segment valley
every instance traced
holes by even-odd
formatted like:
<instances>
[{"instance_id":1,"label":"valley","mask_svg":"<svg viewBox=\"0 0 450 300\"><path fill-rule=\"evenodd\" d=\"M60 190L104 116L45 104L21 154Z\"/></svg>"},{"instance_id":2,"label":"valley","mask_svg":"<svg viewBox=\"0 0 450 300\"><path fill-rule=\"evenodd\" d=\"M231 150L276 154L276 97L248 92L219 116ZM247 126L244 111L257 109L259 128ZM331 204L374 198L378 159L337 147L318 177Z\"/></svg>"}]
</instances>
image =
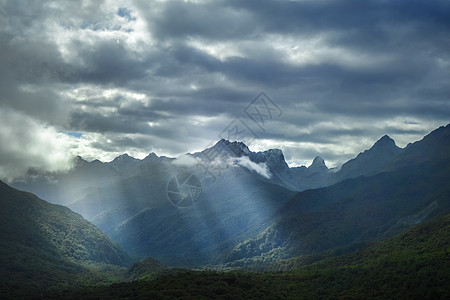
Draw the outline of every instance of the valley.
<instances>
[{"instance_id":1,"label":"valley","mask_svg":"<svg viewBox=\"0 0 450 300\"><path fill-rule=\"evenodd\" d=\"M450 125L439 128L403 149L397 147L394 141L386 136L377 141L374 146L343 165L340 170L329 170L321 158L316 158L310 167L288 168L280 149L252 153L244 143L221 140L214 146L202 152L186 155L183 161L151 154L141 161L123 154L108 164L97 161L88 162L76 157L74 168L66 173L37 173L11 183L13 188L2 182L0 188L1 211L0 252L2 281L0 294L20 296L35 295L57 299L64 293L69 299L95 295L101 298L144 297L233 297L249 299L266 295L270 298L291 298L342 297L346 299L395 297L409 295L446 298L448 292L444 287L448 283L450 246L448 242L450 203ZM168 196L168 190L191 201L180 206ZM207 164L218 172L212 177L201 164ZM214 152L218 155L213 162L206 160L204 154ZM189 188L181 190L182 177ZM51 204L28 192L37 195L55 204Z\"/></svg>"}]
</instances>

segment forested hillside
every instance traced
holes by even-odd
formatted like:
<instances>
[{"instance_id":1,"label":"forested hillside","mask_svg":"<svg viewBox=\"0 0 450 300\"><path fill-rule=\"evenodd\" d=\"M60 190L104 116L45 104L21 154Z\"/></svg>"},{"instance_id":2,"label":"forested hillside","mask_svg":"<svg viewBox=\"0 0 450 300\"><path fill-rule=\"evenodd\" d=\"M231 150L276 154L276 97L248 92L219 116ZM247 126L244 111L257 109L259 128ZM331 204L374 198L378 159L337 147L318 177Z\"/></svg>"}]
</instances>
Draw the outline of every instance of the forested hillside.
<instances>
[{"instance_id":1,"label":"forested hillside","mask_svg":"<svg viewBox=\"0 0 450 300\"><path fill-rule=\"evenodd\" d=\"M38 293L46 289L70 285L85 284L82 282L108 282L114 274L121 271L121 267L131 264L132 260L129 256L96 227L66 207L50 204L29 193L18 191L0 181L0 296L7 296L34 291Z\"/></svg>"}]
</instances>

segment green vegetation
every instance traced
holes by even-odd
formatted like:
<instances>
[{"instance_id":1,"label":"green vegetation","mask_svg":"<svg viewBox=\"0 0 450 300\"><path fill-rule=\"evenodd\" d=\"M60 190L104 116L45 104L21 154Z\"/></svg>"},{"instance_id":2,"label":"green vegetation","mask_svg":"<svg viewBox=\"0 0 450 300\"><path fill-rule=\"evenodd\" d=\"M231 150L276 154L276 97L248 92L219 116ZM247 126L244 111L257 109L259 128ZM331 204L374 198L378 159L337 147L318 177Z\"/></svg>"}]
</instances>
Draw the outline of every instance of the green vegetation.
<instances>
[{"instance_id":1,"label":"green vegetation","mask_svg":"<svg viewBox=\"0 0 450 300\"><path fill-rule=\"evenodd\" d=\"M297 269L285 272L276 272L256 273L237 271L226 272L210 271L175 270L163 271L133 282L117 283L107 286L92 286L79 289L65 289L48 294L47 298L84 299L124 299L139 298L162 299L336 299L450 299L450 244L450 214L415 227L395 237L367 248L346 255L325 258ZM295 267L301 257L279 262L283 268Z\"/></svg>"},{"instance_id":2,"label":"green vegetation","mask_svg":"<svg viewBox=\"0 0 450 300\"><path fill-rule=\"evenodd\" d=\"M0 298L99 299L127 299L140 298L165 299L450 299L450 185L450 158L447 150L435 151L437 159L419 160L434 151L416 144L409 147L408 159L396 162L402 167L373 176L351 179L329 187L300 193L287 202L275 215L259 216L271 221L262 232L247 232L241 243L225 254L221 251L229 248L223 242L219 224L230 224L239 228L252 221L241 212L246 206L234 206L219 201L212 211L228 211L228 214L210 214L204 225L211 229L212 239L207 243L198 243L199 249L206 251L218 246L214 262L227 262L202 271L174 269L167 269L156 260L148 258L127 268L132 259L94 226L65 207L49 204L33 195L15 190L0 182ZM176 219L167 218L165 230L153 229L157 239L177 228L189 229L191 235L184 235L183 230L166 237L169 244L150 244L143 229L150 217L160 217L160 210L147 210L150 214L145 216L141 214L138 222L130 223L129 232L136 233L135 229L141 229L136 241L147 241L146 245L162 251L175 251L180 261L191 248L183 246L191 244L201 228L195 214ZM279 194L275 189L271 190L273 200ZM178 245L183 251L176 251L170 245ZM410 166L410 160L422 162ZM216 193L222 192L217 185Z\"/></svg>"},{"instance_id":3,"label":"green vegetation","mask_svg":"<svg viewBox=\"0 0 450 300\"><path fill-rule=\"evenodd\" d=\"M122 250L118 247L98 229L79 215L64 207L50 204L29 193L18 191L0 182L0 298L33 294L38 294L48 289L59 288L67 286L83 286L87 283L110 283L118 281L126 270L126 266L132 262L131 258Z\"/></svg>"},{"instance_id":4,"label":"green vegetation","mask_svg":"<svg viewBox=\"0 0 450 300\"><path fill-rule=\"evenodd\" d=\"M134 280L146 278L152 278L159 272L166 269L166 267L158 261L152 258L146 258L136 263L131 266L131 267L127 272L126 276L129 278Z\"/></svg>"},{"instance_id":5,"label":"green vegetation","mask_svg":"<svg viewBox=\"0 0 450 300\"><path fill-rule=\"evenodd\" d=\"M450 158L446 158L403 168L369 177L361 177L347 180L329 187L301 192L283 206L269 226L258 234L240 243L225 254L225 262L234 267L244 267L255 262L277 261L281 258L312 254L337 248L379 241L391 237L415 224L450 212Z\"/></svg>"}]
</instances>

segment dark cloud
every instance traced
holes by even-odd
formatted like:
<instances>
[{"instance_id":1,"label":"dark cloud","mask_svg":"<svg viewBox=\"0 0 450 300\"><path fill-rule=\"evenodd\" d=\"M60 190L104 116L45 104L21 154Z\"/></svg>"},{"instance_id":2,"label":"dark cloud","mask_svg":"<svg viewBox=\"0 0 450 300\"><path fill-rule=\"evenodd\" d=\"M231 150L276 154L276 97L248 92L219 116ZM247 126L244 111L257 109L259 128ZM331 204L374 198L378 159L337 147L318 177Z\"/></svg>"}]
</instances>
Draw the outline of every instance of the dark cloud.
<instances>
[{"instance_id":1,"label":"dark cloud","mask_svg":"<svg viewBox=\"0 0 450 300\"><path fill-rule=\"evenodd\" d=\"M105 84L126 85L127 82L141 79L146 76L148 66L128 51L125 46L115 40L112 41L108 40L92 47L93 46L80 46L79 56L83 58L85 67L80 72L80 78L83 82Z\"/></svg>"},{"instance_id":2,"label":"dark cloud","mask_svg":"<svg viewBox=\"0 0 450 300\"><path fill-rule=\"evenodd\" d=\"M149 29L159 40L176 39L184 39L187 37L201 37L213 40L224 39L228 39L232 40L236 39L236 34L240 37L252 37L255 24L252 19L251 14L243 10L238 9L224 1L216 1L195 3L191 2L175 1L168 1L160 4L157 13L154 12L155 8L146 1L140 1L140 6L149 21Z\"/></svg>"},{"instance_id":3,"label":"dark cloud","mask_svg":"<svg viewBox=\"0 0 450 300\"><path fill-rule=\"evenodd\" d=\"M200 150L219 138L222 131L237 117L244 119L258 137L251 146L258 148L275 147L283 149L288 160L306 162L319 155L332 163L342 162L368 147L385 134L389 134L403 145L419 138L434 128L449 122L450 98L450 3L436 0L426 1L330 0L312 1L240 0L196 1L130 1L119 2L60 1L24 4L20 1L3 1L0 5L0 114L13 116L0 130L1 170L15 169L23 171L29 167L53 169L64 166L67 157L63 155L56 165L48 163L45 153L66 153L107 160L123 152L142 156L152 151L169 155ZM263 131L247 117L244 110L261 89L266 91L284 112L280 117L269 120ZM16 136L28 137L33 132L42 133L39 138L29 138L30 142L17 138L17 143L6 142ZM47 149L38 155L22 150L30 148ZM82 132L81 138L70 137L60 132Z\"/></svg>"}]
</instances>

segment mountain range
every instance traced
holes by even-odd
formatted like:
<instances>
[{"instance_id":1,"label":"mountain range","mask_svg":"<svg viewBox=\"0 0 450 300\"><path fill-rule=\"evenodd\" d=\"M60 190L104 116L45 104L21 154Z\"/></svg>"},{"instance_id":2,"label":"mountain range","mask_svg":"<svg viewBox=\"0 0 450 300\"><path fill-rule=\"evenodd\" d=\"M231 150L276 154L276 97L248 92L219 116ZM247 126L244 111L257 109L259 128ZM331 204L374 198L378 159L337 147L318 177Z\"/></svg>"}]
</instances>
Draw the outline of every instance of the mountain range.
<instances>
[{"instance_id":1,"label":"mountain range","mask_svg":"<svg viewBox=\"0 0 450 300\"><path fill-rule=\"evenodd\" d=\"M417 282L412 277L419 270L421 278L430 278L436 282L409 288L410 295L445 295L443 276L448 259L447 224L450 211L450 125L436 129L421 140L400 149L390 137L384 136L371 147L337 169L329 169L322 157L316 157L309 167L288 168L281 150L275 149L253 153L244 143L221 140L212 147L177 158L159 157L153 153L140 161L125 154L108 163L97 161L88 162L79 157L75 158L73 169L64 173L45 173L34 170L25 177L12 182L14 188L0 181L0 277L0 296L59 298L69 290L81 288L83 295L91 295L93 289L83 290L86 285L106 284L107 289L96 289L103 295L117 294L138 295L142 289L151 289L151 295L182 295L179 290L166 286L166 282L193 280L201 285L214 279L221 287L214 287L219 296L224 286L234 281L233 290L251 294L251 285L259 286L262 291L267 284L272 287L267 293L286 290L279 282L307 281L311 283L294 289L312 295L325 284L327 293L336 297L335 291L347 286L345 294L351 298L357 287L359 296L402 295L401 289L383 283L380 292L364 280L386 282L384 274L388 274L393 282ZM179 272L166 269L165 264L174 267L261 271L298 271L277 275L258 275ZM337 288L330 274L338 271L346 275ZM359 279L368 267L375 272L362 281ZM139 281L112 286L108 284L132 280ZM194 288L191 295L204 294ZM50 204L37 196L55 203ZM76 291L73 298L80 298Z\"/></svg>"},{"instance_id":2,"label":"mountain range","mask_svg":"<svg viewBox=\"0 0 450 300\"><path fill-rule=\"evenodd\" d=\"M262 260L275 260L383 238L394 234L415 223L447 211L448 190L445 183L449 177L448 162L450 126L445 126L433 131L422 140L409 145L403 149L398 147L390 137L384 136L370 148L344 164L339 170L329 169L322 157L316 157L309 167L289 168L280 149L273 149L261 152L252 152L244 143L221 140L208 149L177 158L159 157L153 152L140 161L125 154L108 163L97 161L88 162L77 156L71 171L64 173L32 173L11 183L14 187L32 192L51 202L67 206L93 223L129 253L139 257L151 256L171 266L201 266L207 264L240 265Z\"/></svg>"},{"instance_id":3,"label":"mountain range","mask_svg":"<svg viewBox=\"0 0 450 300\"><path fill-rule=\"evenodd\" d=\"M315 253L335 248L386 238L423 221L439 215L446 214L450 211L450 144L450 125L431 132L422 140L409 145L404 149L398 149L390 138L384 137L369 150L362 153L342 166L342 170L336 173L335 178L352 177L348 174L360 174L364 171L368 175L350 178L324 188L313 189L298 193L278 210L271 223L257 235L237 245L228 253L226 259L233 265L240 265L259 261L276 260L282 258L305 254ZM390 158L375 158L377 153L386 153ZM375 172L375 161L379 161L379 169Z\"/></svg>"}]
</instances>

